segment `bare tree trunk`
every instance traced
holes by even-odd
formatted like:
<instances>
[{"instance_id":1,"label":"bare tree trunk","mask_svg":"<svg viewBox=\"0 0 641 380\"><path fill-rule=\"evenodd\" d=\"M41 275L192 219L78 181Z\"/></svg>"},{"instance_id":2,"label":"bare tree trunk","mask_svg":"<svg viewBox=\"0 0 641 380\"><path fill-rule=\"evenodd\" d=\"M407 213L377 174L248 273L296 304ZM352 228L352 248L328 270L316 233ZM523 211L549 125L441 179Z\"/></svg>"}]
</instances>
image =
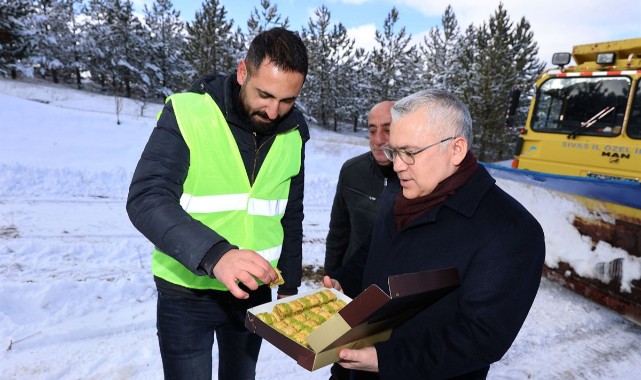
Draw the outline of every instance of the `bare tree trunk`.
<instances>
[{"instance_id":1,"label":"bare tree trunk","mask_svg":"<svg viewBox=\"0 0 641 380\"><path fill-rule=\"evenodd\" d=\"M119 116L123 106L123 98L117 95L114 96L116 108L117 123L118 125L122 124L120 122Z\"/></svg>"},{"instance_id":2,"label":"bare tree trunk","mask_svg":"<svg viewBox=\"0 0 641 380\"><path fill-rule=\"evenodd\" d=\"M76 68L76 79L77 87L78 89L82 89L81 76L80 69L78 68Z\"/></svg>"},{"instance_id":3,"label":"bare tree trunk","mask_svg":"<svg viewBox=\"0 0 641 380\"><path fill-rule=\"evenodd\" d=\"M144 97L141 99L140 106L140 116L143 117L144 117L144 112L146 108L149 104L147 101L146 97Z\"/></svg>"}]
</instances>

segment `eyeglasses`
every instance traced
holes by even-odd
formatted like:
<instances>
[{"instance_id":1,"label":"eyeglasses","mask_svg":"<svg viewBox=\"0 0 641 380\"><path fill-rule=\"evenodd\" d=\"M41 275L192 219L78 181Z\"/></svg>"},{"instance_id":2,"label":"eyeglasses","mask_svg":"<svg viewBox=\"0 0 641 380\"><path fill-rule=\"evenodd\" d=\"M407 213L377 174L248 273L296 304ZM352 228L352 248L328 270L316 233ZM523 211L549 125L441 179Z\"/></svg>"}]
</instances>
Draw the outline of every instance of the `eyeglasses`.
<instances>
[{"instance_id":1,"label":"eyeglasses","mask_svg":"<svg viewBox=\"0 0 641 380\"><path fill-rule=\"evenodd\" d=\"M424 147L412 151L404 149L398 149L390 147L389 145L382 148L383 152L389 161L393 162L398 155L402 161L408 165L411 165L415 163L415 155L441 143L451 140L455 138L454 136L443 139L437 142Z\"/></svg>"}]
</instances>

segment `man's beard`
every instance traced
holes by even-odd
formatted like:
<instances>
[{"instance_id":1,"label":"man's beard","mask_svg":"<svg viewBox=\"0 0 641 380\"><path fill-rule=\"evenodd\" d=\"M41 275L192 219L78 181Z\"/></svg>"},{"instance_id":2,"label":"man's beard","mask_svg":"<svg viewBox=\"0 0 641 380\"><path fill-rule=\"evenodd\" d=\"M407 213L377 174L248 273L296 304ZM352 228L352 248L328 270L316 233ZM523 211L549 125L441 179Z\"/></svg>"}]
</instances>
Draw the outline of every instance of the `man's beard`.
<instances>
[{"instance_id":1,"label":"man's beard","mask_svg":"<svg viewBox=\"0 0 641 380\"><path fill-rule=\"evenodd\" d=\"M268 115L262 111L250 111L245 103L242 88L239 98L240 112L244 118L246 118L252 127L252 131L264 135L271 134L275 130L276 126L281 119L280 115L275 119L268 122L262 122L254 118L254 116L259 116L264 119L269 119Z\"/></svg>"}]
</instances>

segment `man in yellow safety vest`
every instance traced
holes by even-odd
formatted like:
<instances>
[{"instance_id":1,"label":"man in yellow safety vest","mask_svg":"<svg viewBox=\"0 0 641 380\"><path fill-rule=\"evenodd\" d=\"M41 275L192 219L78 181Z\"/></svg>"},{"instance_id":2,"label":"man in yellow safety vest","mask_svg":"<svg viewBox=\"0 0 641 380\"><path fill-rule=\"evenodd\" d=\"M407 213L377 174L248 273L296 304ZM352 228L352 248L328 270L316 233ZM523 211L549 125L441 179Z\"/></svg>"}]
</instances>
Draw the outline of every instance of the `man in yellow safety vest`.
<instances>
[{"instance_id":1,"label":"man in yellow safety vest","mask_svg":"<svg viewBox=\"0 0 641 380\"><path fill-rule=\"evenodd\" d=\"M127 212L134 226L153 243L152 270L158 292L157 329L165 379L212 379L212 349L215 337L218 344L218 379L254 379L261 338L244 328L246 309L271 300L271 290L266 284L280 283L278 297L296 294L301 281L304 168L304 144L309 138L309 131L302 114L294 105L306 78L308 67L307 50L298 35L283 28L274 28L256 35L235 74L227 76L210 75L198 79L186 93L175 94L169 97L139 161L131 183L127 204Z\"/></svg>"}]
</instances>

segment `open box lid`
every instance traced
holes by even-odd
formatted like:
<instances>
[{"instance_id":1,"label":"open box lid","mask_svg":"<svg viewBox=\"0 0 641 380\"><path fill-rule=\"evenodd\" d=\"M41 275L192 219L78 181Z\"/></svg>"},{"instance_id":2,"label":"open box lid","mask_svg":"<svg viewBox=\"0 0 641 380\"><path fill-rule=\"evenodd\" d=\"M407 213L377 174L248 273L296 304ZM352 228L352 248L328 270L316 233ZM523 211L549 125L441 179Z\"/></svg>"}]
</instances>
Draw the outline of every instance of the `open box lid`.
<instances>
[{"instance_id":1,"label":"open box lid","mask_svg":"<svg viewBox=\"0 0 641 380\"><path fill-rule=\"evenodd\" d=\"M308 342L315 352L321 352L353 342L357 342L366 337L375 335L383 331L390 329L438 300L446 294L458 287L460 283L458 270L454 268L441 269L390 276L388 279L389 293L375 285L371 285L358 295L335 315L307 336Z\"/></svg>"}]
</instances>

